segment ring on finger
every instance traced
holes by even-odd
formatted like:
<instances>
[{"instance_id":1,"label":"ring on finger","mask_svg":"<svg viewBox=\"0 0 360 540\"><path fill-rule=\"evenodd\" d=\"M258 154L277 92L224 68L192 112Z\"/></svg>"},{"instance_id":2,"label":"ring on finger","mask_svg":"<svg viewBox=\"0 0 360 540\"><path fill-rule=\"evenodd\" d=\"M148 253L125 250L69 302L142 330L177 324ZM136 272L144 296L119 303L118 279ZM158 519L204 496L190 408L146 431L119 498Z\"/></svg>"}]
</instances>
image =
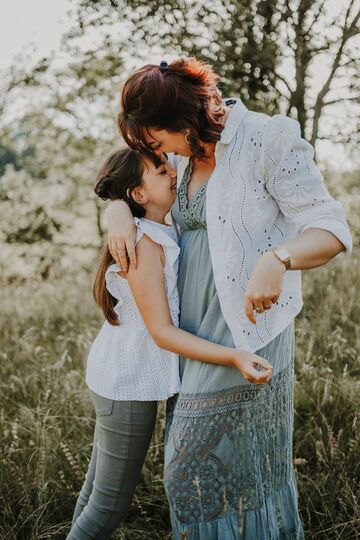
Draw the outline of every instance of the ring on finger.
<instances>
[{"instance_id":1,"label":"ring on finger","mask_svg":"<svg viewBox=\"0 0 360 540\"><path fill-rule=\"evenodd\" d=\"M262 313L264 312L264 308L261 306L255 306L255 311L258 313Z\"/></svg>"}]
</instances>

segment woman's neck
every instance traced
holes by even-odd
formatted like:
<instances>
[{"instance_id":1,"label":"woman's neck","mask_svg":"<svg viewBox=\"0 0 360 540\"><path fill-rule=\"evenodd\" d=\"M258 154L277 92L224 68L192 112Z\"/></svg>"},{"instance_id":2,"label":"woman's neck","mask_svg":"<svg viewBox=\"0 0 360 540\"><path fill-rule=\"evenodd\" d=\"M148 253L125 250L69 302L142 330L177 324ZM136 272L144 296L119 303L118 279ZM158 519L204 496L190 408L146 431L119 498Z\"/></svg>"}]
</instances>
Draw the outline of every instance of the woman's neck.
<instances>
[{"instance_id":1,"label":"woman's neck","mask_svg":"<svg viewBox=\"0 0 360 540\"><path fill-rule=\"evenodd\" d=\"M211 142L209 143L205 143L201 146L204 148L205 154L203 158L202 157L202 161L210 161L213 159L215 151L216 143ZM231 109L230 107L225 106L224 108L223 106L224 114L221 118L220 121L223 125L223 129L224 128Z\"/></svg>"}]
</instances>

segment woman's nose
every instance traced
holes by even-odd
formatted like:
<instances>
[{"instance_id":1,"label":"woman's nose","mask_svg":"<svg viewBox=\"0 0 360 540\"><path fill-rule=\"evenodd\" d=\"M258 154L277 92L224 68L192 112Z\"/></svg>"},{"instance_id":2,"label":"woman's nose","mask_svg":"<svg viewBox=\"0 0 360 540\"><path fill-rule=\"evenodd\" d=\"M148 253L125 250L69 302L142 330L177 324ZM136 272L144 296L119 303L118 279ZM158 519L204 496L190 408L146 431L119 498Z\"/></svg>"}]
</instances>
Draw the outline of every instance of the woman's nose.
<instances>
[{"instance_id":1,"label":"woman's nose","mask_svg":"<svg viewBox=\"0 0 360 540\"><path fill-rule=\"evenodd\" d=\"M172 178L174 178L175 177L177 173L176 174L176 169L170 165L169 166L169 162L168 164L167 162L165 166L168 173L171 177Z\"/></svg>"},{"instance_id":2,"label":"woman's nose","mask_svg":"<svg viewBox=\"0 0 360 540\"><path fill-rule=\"evenodd\" d=\"M177 176L177 172L176 169L168 164L167 165L167 170L169 174L171 177L172 178L173 178Z\"/></svg>"}]
</instances>

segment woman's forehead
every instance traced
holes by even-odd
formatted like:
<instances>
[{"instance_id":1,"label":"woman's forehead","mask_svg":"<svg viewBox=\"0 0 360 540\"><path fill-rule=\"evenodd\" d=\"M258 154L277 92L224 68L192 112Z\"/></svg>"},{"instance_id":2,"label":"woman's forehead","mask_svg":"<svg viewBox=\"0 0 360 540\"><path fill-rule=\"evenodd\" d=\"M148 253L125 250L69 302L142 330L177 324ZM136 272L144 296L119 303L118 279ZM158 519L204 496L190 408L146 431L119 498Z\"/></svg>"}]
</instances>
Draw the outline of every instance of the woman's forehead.
<instances>
[{"instance_id":1,"label":"woman's forehead","mask_svg":"<svg viewBox=\"0 0 360 540\"><path fill-rule=\"evenodd\" d=\"M152 145L153 144L163 144L167 142L171 139L176 138L176 139L181 136L181 132L173 132L165 129L149 128L146 130L144 130L144 136L146 144Z\"/></svg>"},{"instance_id":2,"label":"woman's forehead","mask_svg":"<svg viewBox=\"0 0 360 540\"><path fill-rule=\"evenodd\" d=\"M165 130L158 130L155 128L147 128L144 132L144 138L146 143L151 145L153 143L159 143L161 140L161 136L167 133L166 132Z\"/></svg>"}]
</instances>

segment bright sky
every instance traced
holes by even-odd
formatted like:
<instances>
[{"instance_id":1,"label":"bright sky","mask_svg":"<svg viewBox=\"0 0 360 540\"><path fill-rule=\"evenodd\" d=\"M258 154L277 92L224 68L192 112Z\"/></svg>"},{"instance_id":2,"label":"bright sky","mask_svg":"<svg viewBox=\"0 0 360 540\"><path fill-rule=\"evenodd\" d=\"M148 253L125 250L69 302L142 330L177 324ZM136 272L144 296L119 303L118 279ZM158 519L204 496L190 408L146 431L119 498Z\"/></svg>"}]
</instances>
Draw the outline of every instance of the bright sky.
<instances>
[{"instance_id":1,"label":"bright sky","mask_svg":"<svg viewBox=\"0 0 360 540\"><path fill-rule=\"evenodd\" d=\"M15 55L23 51L34 50L32 57L34 62L44 56L48 56L51 52L58 49L62 34L69 29L70 23L69 10L77 4L72 0L0 0L1 17L0 22L0 70L7 68L12 64ZM347 159L343 148L338 145L334 145L328 141L319 141L318 148L318 154L321 160L327 160L335 169ZM326 62L322 61L315 68L312 86L316 91L320 87L328 72ZM328 5L336 7L338 0L327 0ZM150 60L154 62L159 61L160 57L154 57ZM342 114L340 109L335 114Z\"/></svg>"},{"instance_id":2,"label":"bright sky","mask_svg":"<svg viewBox=\"0 0 360 540\"><path fill-rule=\"evenodd\" d=\"M35 45L37 50L34 60L47 55L53 50L57 49L59 45L61 36L69 28L69 18L67 13L72 4L71 0L0 0L1 17L0 20L0 70L10 66L13 60L14 55L27 48L31 44Z\"/></svg>"}]
</instances>

